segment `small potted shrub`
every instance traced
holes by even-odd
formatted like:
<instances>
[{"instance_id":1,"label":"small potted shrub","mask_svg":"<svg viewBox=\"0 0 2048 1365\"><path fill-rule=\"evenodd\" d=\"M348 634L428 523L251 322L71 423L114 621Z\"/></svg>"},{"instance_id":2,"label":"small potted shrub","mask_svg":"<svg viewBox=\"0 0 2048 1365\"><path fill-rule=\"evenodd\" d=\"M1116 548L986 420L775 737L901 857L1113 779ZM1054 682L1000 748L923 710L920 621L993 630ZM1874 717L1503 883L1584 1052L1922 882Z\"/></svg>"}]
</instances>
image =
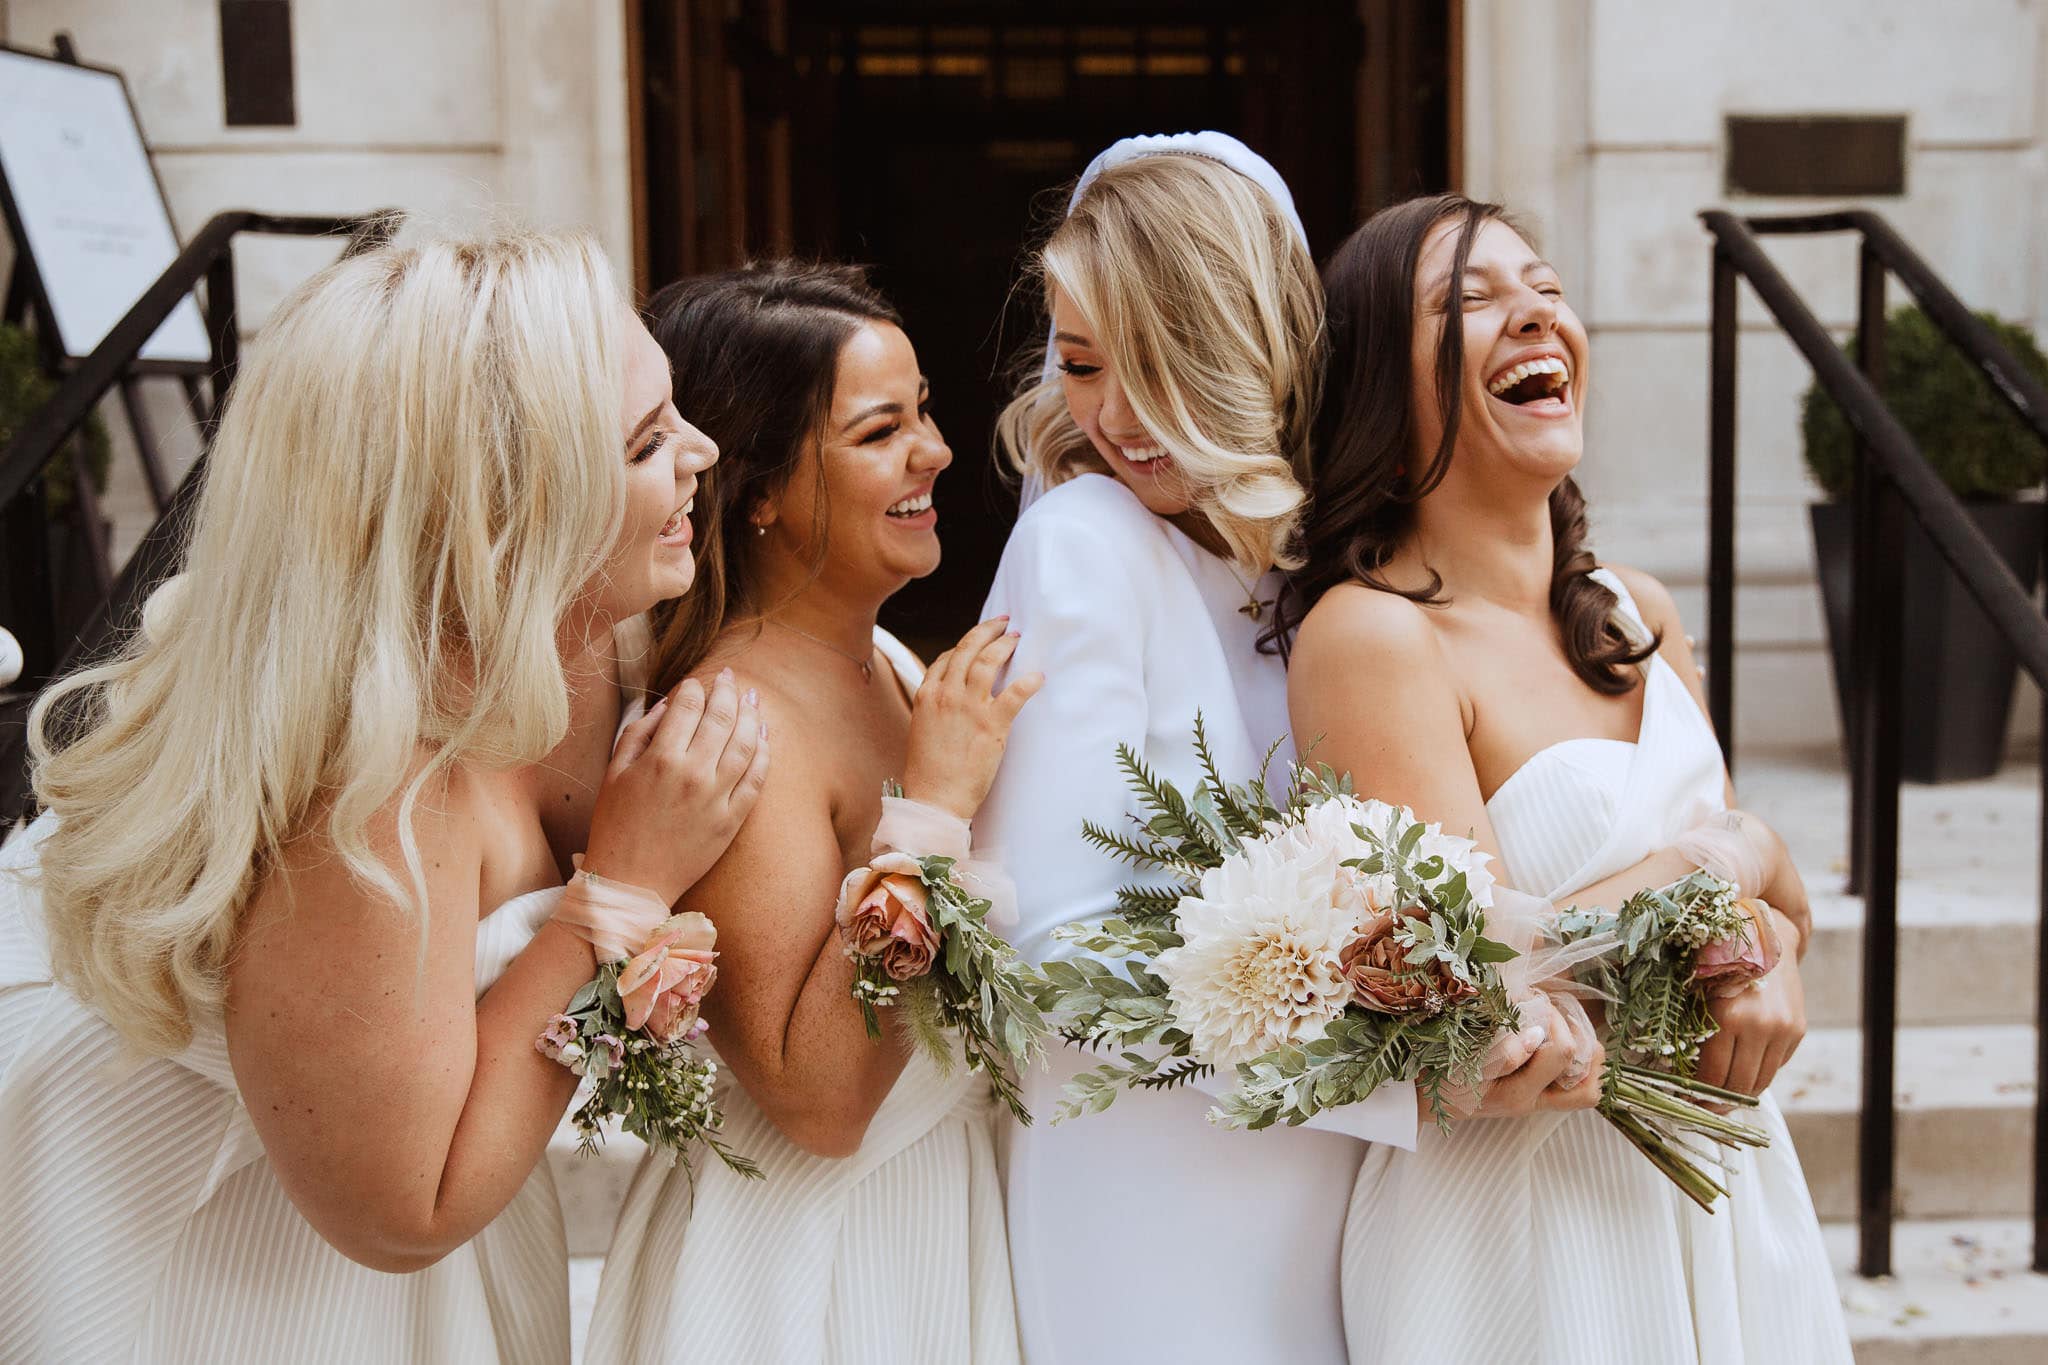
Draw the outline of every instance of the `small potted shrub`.
<instances>
[{"instance_id":1,"label":"small potted shrub","mask_svg":"<svg viewBox=\"0 0 2048 1365\"><path fill-rule=\"evenodd\" d=\"M2042 503L2017 496L2040 485L2048 468L2048 450L1995 393L1989 381L1917 307L1893 311L1886 321L1883 398L1924 456L2030 593L2038 581L2044 510ZM2016 675L2016 661L1999 634L1909 512L1904 554L1903 772L1910 781L1939 782L1990 776L2001 763ZM1844 734L1851 747L1858 741L1849 724L1852 675L1853 433L1840 409L1815 383L1804 396L1802 423L1806 464L1828 500L1810 508ZM1982 313L2003 344L2039 377L2048 382L2048 362L2027 330ZM1853 337L1845 349L1855 358Z\"/></svg>"}]
</instances>

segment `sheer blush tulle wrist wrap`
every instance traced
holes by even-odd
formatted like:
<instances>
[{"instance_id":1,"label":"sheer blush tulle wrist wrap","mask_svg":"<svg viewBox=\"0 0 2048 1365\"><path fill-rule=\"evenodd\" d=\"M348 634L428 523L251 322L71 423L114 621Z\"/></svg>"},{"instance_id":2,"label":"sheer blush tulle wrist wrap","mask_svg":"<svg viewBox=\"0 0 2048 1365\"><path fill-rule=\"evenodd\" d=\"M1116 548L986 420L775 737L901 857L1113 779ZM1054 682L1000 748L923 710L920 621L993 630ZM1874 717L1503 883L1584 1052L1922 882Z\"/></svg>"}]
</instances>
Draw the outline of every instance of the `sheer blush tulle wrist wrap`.
<instances>
[{"instance_id":1,"label":"sheer blush tulle wrist wrap","mask_svg":"<svg viewBox=\"0 0 2048 1365\"><path fill-rule=\"evenodd\" d=\"M624 960L634 955L670 918L670 907L657 893L635 885L601 877L582 869L580 853L575 858L578 870L568 883L552 917L590 944L600 964Z\"/></svg>"},{"instance_id":2,"label":"sheer blush tulle wrist wrap","mask_svg":"<svg viewBox=\"0 0 2048 1365\"><path fill-rule=\"evenodd\" d=\"M1762 899L1767 873L1753 844L1741 832L1741 815L1725 811L1701 820L1672 844L1673 850L1706 872L1734 886L1739 899L1753 901ZM1810 919L1795 916L1773 905L1793 928L1795 955L1802 954L1811 931ZM1759 927L1774 943L1777 935L1767 919L1758 918Z\"/></svg>"},{"instance_id":3,"label":"sheer blush tulle wrist wrap","mask_svg":"<svg viewBox=\"0 0 2048 1365\"><path fill-rule=\"evenodd\" d=\"M1016 924L1016 889L996 856L986 850L980 858L973 855L970 823L915 799L882 797L882 814L873 836L872 856L896 853L918 858L939 856L954 859L954 879L972 896L989 900L991 907L987 921L991 929L1004 934Z\"/></svg>"},{"instance_id":4,"label":"sheer blush tulle wrist wrap","mask_svg":"<svg viewBox=\"0 0 2048 1365\"><path fill-rule=\"evenodd\" d=\"M1554 938L1555 906L1548 900L1496 883L1487 917L1487 936L1516 950L1519 956L1501 965L1502 984L1510 1001L1524 1008L1524 1034L1500 1033L1481 1065L1487 1084L1518 1068L1524 1058L1549 1039L1530 1035L1532 1004L1542 1000L1555 1010L1568 1034L1571 1062L1552 1088L1569 1089L1583 1079L1599 1050L1598 1034L1583 1000L1593 993L1570 977L1576 965L1606 953L1617 942L1613 933L1590 935L1563 945ZM1466 1118L1483 1110L1485 1086L1444 1091L1453 1118Z\"/></svg>"}]
</instances>

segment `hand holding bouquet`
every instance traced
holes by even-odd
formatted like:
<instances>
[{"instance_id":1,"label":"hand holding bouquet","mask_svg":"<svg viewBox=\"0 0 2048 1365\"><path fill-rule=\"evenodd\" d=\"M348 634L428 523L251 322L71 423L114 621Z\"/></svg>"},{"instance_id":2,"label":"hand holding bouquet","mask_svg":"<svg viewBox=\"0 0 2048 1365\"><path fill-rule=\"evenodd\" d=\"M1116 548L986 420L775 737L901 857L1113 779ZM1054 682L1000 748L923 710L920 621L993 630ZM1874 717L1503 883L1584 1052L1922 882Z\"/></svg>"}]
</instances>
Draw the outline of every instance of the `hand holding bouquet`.
<instances>
[{"instance_id":1,"label":"hand holding bouquet","mask_svg":"<svg viewBox=\"0 0 2048 1365\"><path fill-rule=\"evenodd\" d=\"M1126 887L1115 918L1058 930L1060 937L1097 956L1044 963L1036 993L1041 1008L1062 1018L1061 1035L1077 1045L1115 1050L1118 1057L1069 1081L1061 1118L1106 1108L1122 1088L1167 1088L1222 1070L1236 1076L1210 1117L1228 1126L1253 1129L1305 1122L1323 1109L1361 1101L1387 1081L1416 1081L1440 1124L1448 1126L1458 1090L1481 1084L1487 1055L1501 1031L1518 1025L1498 967L1517 954L1489 929L1492 880L1476 847L1383 802L1359 800L1335 773L1295 768L1284 806L1259 782L1231 786L1218 774L1198 715L1194 742L1204 776L1191 797L1159 778L1126 746L1118 758L1147 815L1134 836L1085 825L1088 840L1141 868L1173 874L1177 883ZM1121 974L1101 959L1128 959Z\"/></svg>"},{"instance_id":2,"label":"hand holding bouquet","mask_svg":"<svg viewBox=\"0 0 2048 1365\"><path fill-rule=\"evenodd\" d=\"M1718 1029L1707 1003L1716 996L1745 989L1777 966L1781 948L1763 902L1739 897L1734 886L1707 872L1698 872L1669 885L1638 892L1616 911L1572 909L1559 916L1557 932L1567 942L1595 937L1615 940L1616 950L1581 963L1577 978L1605 1003L1609 1064L1600 1112L1686 1193L1708 1211L1725 1190L1704 1165L1718 1158L1691 1139L1733 1146L1766 1147L1769 1137L1752 1126L1726 1118L1706 1106L1755 1107L1756 1097L1707 1085L1694 1079L1701 1047Z\"/></svg>"},{"instance_id":3,"label":"hand holding bouquet","mask_svg":"<svg viewBox=\"0 0 2048 1365\"><path fill-rule=\"evenodd\" d=\"M881 1038L880 1007L901 1007L912 1035L944 1072L953 1064L948 1032L957 1037L970 1070L984 1072L995 1095L1021 1122L1031 1122L1009 1068L1026 1063L1040 1051L1048 1029L1030 993L1030 979L1011 946L989 924L998 900L1008 900L1000 872L969 860L968 824L934 808L903 799L901 787L889 785L870 863L849 873L842 885L834 919L857 972L852 990L871 1038ZM933 850L919 855L904 851L906 847Z\"/></svg>"}]
</instances>

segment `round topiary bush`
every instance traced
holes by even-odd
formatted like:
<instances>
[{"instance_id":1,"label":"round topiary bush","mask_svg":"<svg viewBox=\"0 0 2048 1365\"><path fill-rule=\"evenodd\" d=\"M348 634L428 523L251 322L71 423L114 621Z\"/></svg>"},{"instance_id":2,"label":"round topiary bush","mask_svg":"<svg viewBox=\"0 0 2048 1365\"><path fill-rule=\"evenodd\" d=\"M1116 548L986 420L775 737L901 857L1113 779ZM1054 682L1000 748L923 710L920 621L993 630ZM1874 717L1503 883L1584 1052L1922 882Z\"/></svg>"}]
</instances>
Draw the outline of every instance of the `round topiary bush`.
<instances>
[{"instance_id":1,"label":"round topiary bush","mask_svg":"<svg viewBox=\"0 0 2048 1365\"><path fill-rule=\"evenodd\" d=\"M1884 400L1947 486L1963 498L2005 498L2041 482L2048 471L2048 449L1996 394L1989 379L1964 356L1916 306L1894 310L1886 320ZM1811 474L1830 498L1848 496L1853 473L1853 433L1840 409L1815 381L1804 394L1802 413L1805 458ZM2048 383L2048 361L2025 328L1979 313L2001 341L2035 375ZM1844 348L1854 361L1858 351L1853 336Z\"/></svg>"}]
</instances>

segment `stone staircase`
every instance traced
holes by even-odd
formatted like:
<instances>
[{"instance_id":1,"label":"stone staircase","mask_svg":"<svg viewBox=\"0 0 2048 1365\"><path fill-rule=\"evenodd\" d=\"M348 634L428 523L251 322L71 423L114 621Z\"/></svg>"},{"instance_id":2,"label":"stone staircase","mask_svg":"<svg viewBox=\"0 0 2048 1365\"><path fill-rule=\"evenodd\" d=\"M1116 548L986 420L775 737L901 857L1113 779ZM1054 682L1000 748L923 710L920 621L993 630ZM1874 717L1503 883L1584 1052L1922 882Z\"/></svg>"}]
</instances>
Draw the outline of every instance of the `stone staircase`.
<instances>
[{"instance_id":1,"label":"stone staircase","mask_svg":"<svg viewBox=\"0 0 2048 1365\"><path fill-rule=\"evenodd\" d=\"M1773 1089L1787 1117L1838 1269L1845 1312L1861 1365L1950 1362L1990 1365L2048 1360L2048 1279L2027 1272L2034 1089L2034 1007L2039 822L2037 772L2031 759L1986 782L1906 790L1902 813L1898 1167L1894 1278L1872 1283L1853 1276L1856 1124L1860 1095L1861 904L1840 893L1847 842L1847 783L1832 755L1744 758L1737 780L1743 802L1782 833L1800 860L1813 895L1816 935L1803 968L1811 1031ZM598 1158L578 1158L572 1138L559 1134L550 1152L568 1216L579 1344L616 1209L640 1154L638 1143L614 1137Z\"/></svg>"}]
</instances>

